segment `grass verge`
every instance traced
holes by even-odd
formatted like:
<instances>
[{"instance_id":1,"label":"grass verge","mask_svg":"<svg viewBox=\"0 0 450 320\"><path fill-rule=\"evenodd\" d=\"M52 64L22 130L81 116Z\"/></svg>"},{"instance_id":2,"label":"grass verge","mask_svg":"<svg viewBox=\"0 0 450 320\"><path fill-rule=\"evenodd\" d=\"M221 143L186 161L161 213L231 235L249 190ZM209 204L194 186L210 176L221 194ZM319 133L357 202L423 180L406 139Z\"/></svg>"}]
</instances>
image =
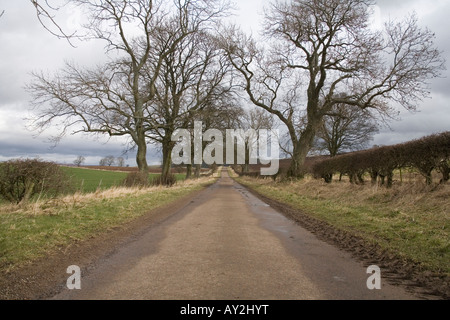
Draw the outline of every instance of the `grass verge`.
<instances>
[{"instance_id":1,"label":"grass verge","mask_svg":"<svg viewBox=\"0 0 450 320\"><path fill-rule=\"evenodd\" d=\"M66 247L72 243L90 238L102 232L106 232L147 213L151 210L168 204L201 189L215 182L215 177L179 182L172 188L154 187L141 189L123 188L116 187L105 190L98 190L94 193L78 193L54 199L37 201L32 203L20 205L1 205L0 210L0 272L7 272L34 260L44 257L57 249Z\"/></svg>"},{"instance_id":2,"label":"grass verge","mask_svg":"<svg viewBox=\"0 0 450 320\"><path fill-rule=\"evenodd\" d=\"M368 185L360 186L337 182L326 184L320 181L308 178L301 181L291 182L274 182L270 180L239 177L235 179L240 183L271 199L281 202L341 229L363 238L371 243L375 243L399 256L415 262L427 270L450 276L450 238L449 234L450 226L450 184L431 187L419 184L409 184L397 185L389 190Z\"/></svg>"}]
</instances>

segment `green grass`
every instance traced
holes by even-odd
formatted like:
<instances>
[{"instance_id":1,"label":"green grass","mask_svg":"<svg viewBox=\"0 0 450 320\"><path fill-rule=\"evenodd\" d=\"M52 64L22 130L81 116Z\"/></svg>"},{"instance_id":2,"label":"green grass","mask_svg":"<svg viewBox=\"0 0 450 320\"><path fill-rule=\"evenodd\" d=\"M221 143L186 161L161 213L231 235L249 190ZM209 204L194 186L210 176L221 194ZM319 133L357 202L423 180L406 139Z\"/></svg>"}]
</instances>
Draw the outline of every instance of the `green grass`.
<instances>
[{"instance_id":1,"label":"green grass","mask_svg":"<svg viewBox=\"0 0 450 320\"><path fill-rule=\"evenodd\" d=\"M82 168L62 167L62 170L70 177L71 183L76 191L83 192L94 192L98 189L106 189L110 188L114 186L120 186L122 182L128 174L124 172L110 171L94 170Z\"/></svg>"},{"instance_id":2,"label":"green grass","mask_svg":"<svg viewBox=\"0 0 450 320\"><path fill-rule=\"evenodd\" d=\"M239 182L270 198L287 204L340 229L348 231L401 256L416 262L428 269L450 275L450 211L450 185L443 185L434 190L406 184L396 187L391 190L373 187L369 184L365 186L357 186L346 183L338 183L326 184L312 179L296 182L284 183L248 178L236 178Z\"/></svg>"},{"instance_id":3,"label":"green grass","mask_svg":"<svg viewBox=\"0 0 450 320\"><path fill-rule=\"evenodd\" d=\"M126 177L128 173L124 172L111 171L95 170L84 168L66 167L62 167L62 168L70 178L72 186L76 191L88 193L97 191L98 189L103 190L111 188L111 187L120 186ZM177 181L181 181L185 179L185 174L175 174ZM159 174L149 174L149 180L150 182Z\"/></svg>"}]
</instances>

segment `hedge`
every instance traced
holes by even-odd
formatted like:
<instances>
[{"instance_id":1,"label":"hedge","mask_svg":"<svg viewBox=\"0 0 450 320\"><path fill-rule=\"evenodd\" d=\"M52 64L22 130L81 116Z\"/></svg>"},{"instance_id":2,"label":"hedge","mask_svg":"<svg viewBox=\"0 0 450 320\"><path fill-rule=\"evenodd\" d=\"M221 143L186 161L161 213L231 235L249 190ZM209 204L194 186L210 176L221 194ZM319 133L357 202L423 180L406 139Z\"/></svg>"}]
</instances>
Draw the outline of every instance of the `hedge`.
<instances>
[{"instance_id":1,"label":"hedge","mask_svg":"<svg viewBox=\"0 0 450 320\"><path fill-rule=\"evenodd\" d=\"M321 178L330 183L334 174L348 175L351 183L364 183L364 174L368 173L371 177L372 183L377 183L379 177L382 183L391 188L393 181L393 173L395 169L410 168L415 168L423 175L427 184L432 184L432 173L434 169L442 174L441 184L449 181L450 171L449 161L450 159L450 131L439 134L435 134L416 140L405 143L392 146L377 147L367 150L342 155L317 162L312 169L313 175L317 178Z\"/></svg>"}]
</instances>

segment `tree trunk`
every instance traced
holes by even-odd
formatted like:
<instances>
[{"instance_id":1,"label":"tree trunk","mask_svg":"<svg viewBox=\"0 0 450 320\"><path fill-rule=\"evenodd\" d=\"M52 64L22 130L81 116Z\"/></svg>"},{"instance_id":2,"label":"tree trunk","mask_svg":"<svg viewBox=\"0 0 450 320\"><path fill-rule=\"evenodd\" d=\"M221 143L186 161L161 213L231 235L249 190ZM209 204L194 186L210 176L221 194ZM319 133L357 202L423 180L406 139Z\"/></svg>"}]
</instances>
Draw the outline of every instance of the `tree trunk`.
<instances>
[{"instance_id":1,"label":"tree trunk","mask_svg":"<svg viewBox=\"0 0 450 320\"><path fill-rule=\"evenodd\" d=\"M389 170L387 174L387 188L392 188L393 184L393 179L394 175L393 170Z\"/></svg>"},{"instance_id":2,"label":"tree trunk","mask_svg":"<svg viewBox=\"0 0 450 320\"><path fill-rule=\"evenodd\" d=\"M149 171L149 170L146 158L147 156L147 147L146 143L145 138L141 140L137 142L136 141L137 146L137 150L136 161L140 172L145 173Z\"/></svg>"},{"instance_id":3,"label":"tree trunk","mask_svg":"<svg viewBox=\"0 0 450 320\"><path fill-rule=\"evenodd\" d=\"M447 162L444 161L440 164L439 169L442 174L442 178L440 182L441 184L444 183L448 182L450 179L450 167L447 163Z\"/></svg>"},{"instance_id":4,"label":"tree trunk","mask_svg":"<svg viewBox=\"0 0 450 320\"><path fill-rule=\"evenodd\" d=\"M200 176L201 170L201 166L202 165L199 164L195 165L195 173L194 173L196 178L199 178Z\"/></svg>"},{"instance_id":5,"label":"tree trunk","mask_svg":"<svg viewBox=\"0 0 450 320\"><path fill-rule=\"evenodd\" d=\"M163 144L163 161L162 166L161 183L164 185L171 185L174 183L173 182L171 178L172 158L173 143L170 141L171 142L164 141Z\"/></svg>"},{"instance_id":6,"label":"tree trunk","mask_svg":"<svg viewBox=\"0 0 450 320\"><path fill-rule=\"evenodd\" d=\"M432 173L433 169L431 168L432 169L427 169L422 171L423 176L425 177L426 183L427 185L431 185L433 181L432 177Z\"/></svg>"},{"instance_id":7,"label":"tree trunk","mask_svg":"<svg viewBox=\"0 0 450 320\"><path fill-rule=\"evenodd\" d=\"M249 172L250 154L249 142L247 141L245 141L245 160L243 165L242 166L242 171L244 174L248 174Z\"/></svg>"},{"instance_id":8,"label":"tree trunk","mask_svg":"<svg viewBox=\"0 0 450 320\"><path fill-rule=\"evenodd\" d=\"M304 165L308 154L313 144L314 138L316 133L316 129L318 125L313 122L309 125L301 135L297 143L293 143L293 154L291 164L288 170L287 175L288 177L297 178L303 178L306 172Z\"/></svg>"},{"instance_id":9,"label":"tree trunk","mask_svg":"<svg viewBox=\"0 0 450 320\"><path fill-rule=\"evenodd\" d=\"M24 185L24 195L22 199L19 201L22 203L27 203L31 197L31 194L32 196L34 190L35 184L34 182L29 180L30 179L26 179Z\"/></svg>"},{"instance_id":10,"label":"tree trunk","mask_svg":"<svg viewBox=\"0 0 450 320\"><path fill-rule=\"evenodd\" d=\"M186 180L191 179L192 175L192 164L187 164L186 173Z\"/></svg>"},{"instance_id":11,"label":"tree trunk","mask_svg":"<svg viewBox=\"0 0 450 320\"><path fill-rule=\"evenodd\" d=\"M355 184L356 182L356 177L354 173L349 173L349 180L351 184Z\"/></svg>"},{"instance_id":12,"label":"tree trunk","mask_svg":"<svg viewBox=\"0 0 450 320\"><path fill-rule=\"evenodd\" d=\"M357 176L358 181L357 183L362 185L366 183L365 182L363 175L364 175L364 172L358 172L356 176Z\"/></svg>"},{"instance_id":13,"label":"tree trunk","mask_svg":"<svg viewBox=\"0 0 450 320\"><path fill-rule=\"evenodd\" d=\"M325 174L323 177L324 181L327 183L331 183L333 180L333 174Z\"/></svg>"},{"instance_id":14,"label":"tree trunk","mask_svg":"<svg viewBox=\"0 0 450 320\"><path fill-rule=\"evenodd\" d=\"M148 173L149 171L147 160L147 145L145 131L143 128L143 124L142 103L138 102L136 106L137 111L135 115L136 128L136 132L133 138L137 146L137 151L136 160L140 173Z\"/></svg>"},{"instance_id":15,"label":"tree trunk","mask_svg":"<svg viewBox=\"0 0 450 320\"><path fill-rule=\"evenodd\" d=\"M371 179L371 183L372 185L376 185L377 184L378 174L379 176L378 171L375 170L371 170L370 173Z\"/></svg>"}]
</instances>

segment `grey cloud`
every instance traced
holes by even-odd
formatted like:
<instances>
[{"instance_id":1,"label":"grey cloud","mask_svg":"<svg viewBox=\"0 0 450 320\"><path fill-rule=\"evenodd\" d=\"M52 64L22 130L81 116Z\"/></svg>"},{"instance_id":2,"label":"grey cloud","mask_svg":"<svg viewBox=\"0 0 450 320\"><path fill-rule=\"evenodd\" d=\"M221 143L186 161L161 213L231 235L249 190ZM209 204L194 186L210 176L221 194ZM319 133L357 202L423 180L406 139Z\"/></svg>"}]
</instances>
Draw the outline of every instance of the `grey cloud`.
<instances>
[{"instance_id":1,"label":"grey cloud","mask_svg":"<svg viewBox=\"0 0 450 320\"><path fill-rule=\"evenodd\" d=\"M410 140L417 139L421 137L450 130L450 108L448 104L448 98L441 95L436 95L433 99L429 99L425 101L419 106L418 111L413 113L402 109L399 121L393 121L389 123L389 128L383 127L379 134L375 136L374 144L387 145L402 143Z\"/></svg>"},{"instance_id":2,"label":"grey cloud","mask_svg":"<svg viewBox=\"0 0 450 320\"><path fill-rule=\"evenodd\" d=\"M46 142L44 137L40 137L32 139L25 135L23 136L18 136L14 139L2 139L0 136L0 160L19 158L34 158L36 157L52 159L57 162L66 162L70 159L74 160L77 156L81 155L87 158L91 159L91 163L86 164L98 164L98 159L105 156L112 155L116 157L122 156L129 159L129 163L134 166L135 164L135 151L123 152L128 150L124 142L115 141L107 143L96 141L92 139L79 137L72 137L65 139L59 144L55 146L51 143ZM149 146L148 155L148 159L149 163L159 163L160 159L160 155L157 149L153 146Z\"/></svg>"},{"instance_id":3,"label":"grey cloud","mask_svg":"<svg viewBox=\"0 0 450 320\"><path fill-rule=\"evenodd\" d=\"M45 137L33 138L33 133L26 131L22 119L27 110L29 98L23 88L29 80L29 72L36 70L53 71L59 69L65 60L76 61L80 66L91 65L104 59L103 49L104 43L77 43L78 47L73 49L65 40L59 40L52 36L38 23L33 7L29 1L1 1L0 11L4 9L6 14L0 19L0 125L0 160L9 157L28 156L33 157L37 155L53 157L67 161L73 156L82 155L94 161L99 157L111 154L118 157L126 147L121 143L111 141L108 145L83 136L69 136L53 149L45 142ZM375 138L374 144L394 144L417 138L438 131L449 130L450 116L450 100L449 71L445 71L442 79L436 79L431 82L432 100L427 100L419 105L420 113L411 115L407 113L402 113L402 121L390 123L393 131L384 129ZM439 48L444 51L445 58L450 62L450 20L447 15L450 10L450 2L447 6L428 16L424 16L421 22L435 32ZM240 3L244 11L239 22L243 22L256 33L260 28L256 16L269 1L253 0ZM418 3L426 3L418 0L381 0L377 2L384 16L390 12L404 16ZM160 160L160 155L154 146L149 146L149 162L156 162ZM130 152L128 156L134 166L134 153ZM433 6L433 2L427 2L429 6ZM255 24L250 23L255 19Z\"/></svg>"}]
</instances>

